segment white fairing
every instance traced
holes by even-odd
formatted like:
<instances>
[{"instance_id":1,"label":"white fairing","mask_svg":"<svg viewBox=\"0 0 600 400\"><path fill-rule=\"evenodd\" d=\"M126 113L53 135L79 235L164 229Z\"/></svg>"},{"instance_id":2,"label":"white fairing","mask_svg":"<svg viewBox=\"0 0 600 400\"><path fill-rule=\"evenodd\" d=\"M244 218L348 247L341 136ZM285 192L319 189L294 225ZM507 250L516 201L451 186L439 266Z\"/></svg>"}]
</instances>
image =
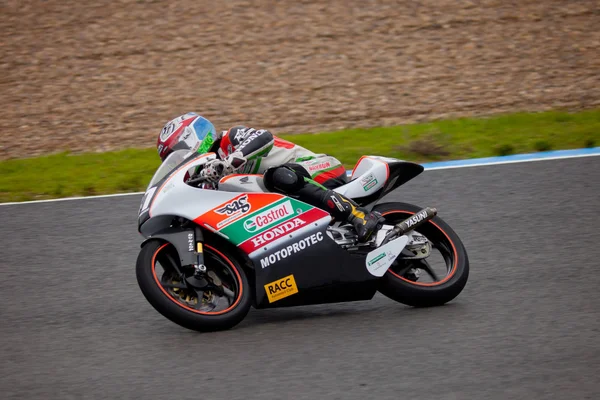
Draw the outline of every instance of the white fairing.
<instances>
[{"instance_id":1,"label":"white fairing","mask_svg":"<svg viewBox=\"0 0 600 400\"><path fill-rule=\"evenodd\" d=\"M203 213L207 212L221 204L236 197L239 193L211 190L195 188L186 184L184 180L188 171L215 158L215 153L208 153L205 155L194 159L181 167L163 183L158 188L154 187L149 189L147 198L143 199L145 203L147 201L151 204L142 204L140 213L144 211L149 207L150 218L162 215L175 215L183 217L190 220L194 220ZM155 189L157 192L156 197L150 202L148 199L152 197L152 193Z\"/></svg>"},{"instance_id":2,"label":"white fairing","mask_svg":"<svg viewBox=\"0 0 600 400\"><path fill-rule=\"evenodd\" d=\"M384 275L402 251L408 242L408 237L404 235L368 253L365 261L367 269L371 274L377 277L380 277Z\"/></svg>"},{"instance_id":3,"label":"white fairing","mask_svg":"<svg viewBox=\"0 0 600 400\"><path fill-rule=\"evenodd\" d=\"M337 192L351 198L359 198L368 196L376 192L384 186L389 175L388 162L397 161L402 161L396 159L374 156L364 156L357 164L351 176L351 181L347 184L334 189Z\"/></svg>"},{"instance_id":4,"label":"white fairing","mask_svg":"<svg viewBox=\"0 0 600 400\"><path fill-rule=\"evenodd\" d=\"M234 192L269 192L264 185L263 176L261 175L231 175L223 178L219 181L219 190Z\"/></svg>"}]
</instances>

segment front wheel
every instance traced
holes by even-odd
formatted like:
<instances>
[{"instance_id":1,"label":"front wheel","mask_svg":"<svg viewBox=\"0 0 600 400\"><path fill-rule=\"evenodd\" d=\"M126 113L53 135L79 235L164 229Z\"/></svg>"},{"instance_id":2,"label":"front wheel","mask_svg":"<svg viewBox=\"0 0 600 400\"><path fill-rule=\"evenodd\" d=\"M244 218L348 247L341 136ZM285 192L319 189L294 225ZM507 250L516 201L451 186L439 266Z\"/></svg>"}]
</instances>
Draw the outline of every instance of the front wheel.
<instances>
[{"instance_id":1,"label":"front wheel","mask_svg":"<svg viewBox=\"0 0 600 400\"><path fill-rule=\"evenodd\" d=\"M418 307L425 307L442 305L454 299L463 289L467 282L469 271L469 263L466 251L458 235L440 218L436 216L429 221L417 228L418 233L426 237L431 244L431 252L427 258L404 259L400 256L381 279L378 290L387 297L407 305ZM395 202L377 205L373 210L381 212L386 220L386 224L394 225L420 211L421 207L405 203Z\"/></svg>"},{"instance_id":2,"label":"front wheel","mask_svg":"<svg viewBox=\"0 0 600 400\"><path fill-rule=\"evenodd\" d=\"M181 267L176 249L169 243L156 240L151 240L143 245L137 260L136 275L140 289L148 301L157 311L170 320L186 328L199 331L211 331L228 329L238 324L247 314L251 305L251 295L246 275L236 260L225 252L207 244L204 247L204 254L206 273L199 280L194 275L193 266Z\"/></svg>"}]
</instances>

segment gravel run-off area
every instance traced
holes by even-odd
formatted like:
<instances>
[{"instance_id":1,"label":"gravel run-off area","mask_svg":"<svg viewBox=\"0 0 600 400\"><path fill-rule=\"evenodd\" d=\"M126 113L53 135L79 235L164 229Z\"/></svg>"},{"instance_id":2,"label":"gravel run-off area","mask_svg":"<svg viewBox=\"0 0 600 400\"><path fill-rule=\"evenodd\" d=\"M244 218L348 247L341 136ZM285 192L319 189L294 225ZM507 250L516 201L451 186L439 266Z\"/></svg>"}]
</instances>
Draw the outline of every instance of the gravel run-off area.
<instances>
[{"instance_id":1,"label":"gravel run-off area","mask_svg":"<svg viewBox=\"0 0 600 400\"><path fill-rule=\"evenodd\" d=\"M556 109L576 110L600 106L600 3L596 0L489 0L475 1L437 0L415 1L331 0L258 1L132 0L110 1L7 0L0 2L0 40L2 51L0 62L0 159L25 157L65 150L76 152L153 146L163 123L186 111L197 111L212 120L219 130L239 123L268 128L275 133L319 132L350 127L385 126L441 118Z\"/></svg>"}]
</instances>

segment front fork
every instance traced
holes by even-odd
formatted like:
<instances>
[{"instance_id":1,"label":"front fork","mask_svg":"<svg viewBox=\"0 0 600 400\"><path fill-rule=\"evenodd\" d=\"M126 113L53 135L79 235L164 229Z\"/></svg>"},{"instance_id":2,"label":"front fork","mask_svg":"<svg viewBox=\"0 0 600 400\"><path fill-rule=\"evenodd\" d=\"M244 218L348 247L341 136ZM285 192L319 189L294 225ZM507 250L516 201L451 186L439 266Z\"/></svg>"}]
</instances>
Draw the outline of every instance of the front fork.
<instances>
[{"instance_id":1,"label":"front fork","mask_svg":"<svg viewBox=\"0 0 600 400\"><path fill-rule=\"evenodd\" d=\"M194 229L193 242L194 254L196 261L193 265L194 269L194 276L187 279L187 282L196 288L202 287L206 288L207 284L215 289L220 295L234 296L233 292L225 287L218 275L213 271L209 271L207 274L207 268L204 263L203 244L204 239L202 231L199 227L195 226ZM188 240L190 240L189 235L188 236Z\"/></svg>"},{"instance_id":2,"label":"front fork","mask_svg":"<svg viewBox=\"0 0 600 400\"><path fill-rule=\"evenodd\" d=\"M148 240L160 239L172 244L175 248L182 266L192 266L194 269L194 274L186 278L184 273L174 262L174 267L177 273L185 279L186 283L192 286L195 291L203 290L207 287L213 287L219 291L225 291L228 296L232 294L222 286L222 281L214 271L207 271L204 258L204 236L202 230L197 225L192 228L188 227L184 228L168 228L149 237L142 243L142 247Z\"/></svg>"},{"instance_id":3,"label":"front fork","mask_svg":"<svg viewBox=\"0 0 600 400\"><path fill-rule=\"evenodd\" d=\"M194 227L194 234L190 239L191 232L188 236L188 242L188 246L193 246L194 250L194 254L196 258L196 262L193 266L195 270L194 274L198 279L205 273L207 269L204 263L203 246L203 235L201 229L198 227ZM192 239L192 243L189 242Z\"/></svg>"}]
</instances>

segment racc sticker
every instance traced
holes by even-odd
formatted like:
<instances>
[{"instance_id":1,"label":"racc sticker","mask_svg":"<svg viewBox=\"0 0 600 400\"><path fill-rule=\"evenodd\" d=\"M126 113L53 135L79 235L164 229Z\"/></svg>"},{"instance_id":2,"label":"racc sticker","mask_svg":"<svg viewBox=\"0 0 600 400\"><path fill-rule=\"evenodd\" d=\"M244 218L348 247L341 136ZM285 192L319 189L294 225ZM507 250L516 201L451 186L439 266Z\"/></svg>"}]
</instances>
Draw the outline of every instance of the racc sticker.
<instances>
[{"instance_id":1,"label":"racc sticker","mask_svg":"<svg viewBox=\"0 0 600 400\"><path fill-rule=\"evenodd\" d=\"M265 290L270 304L272 303L294 294L298 293L298 289L293 275L289 275L278 280L264 285Z\"/></svg>"}]
</instances>

